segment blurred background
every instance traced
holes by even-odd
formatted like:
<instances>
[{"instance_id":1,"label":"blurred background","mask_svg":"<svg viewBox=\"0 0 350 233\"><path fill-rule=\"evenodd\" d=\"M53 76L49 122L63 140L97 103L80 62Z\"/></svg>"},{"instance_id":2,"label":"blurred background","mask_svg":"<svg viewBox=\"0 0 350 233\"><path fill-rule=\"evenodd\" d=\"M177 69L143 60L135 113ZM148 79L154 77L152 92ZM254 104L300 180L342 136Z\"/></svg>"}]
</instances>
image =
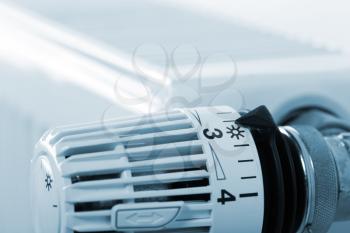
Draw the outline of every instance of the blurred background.
<instances>
[{"instance_id":1,"label":"blurred background","mask_svg":"<svg viewBox=\"0 0 350 233\"><path fill-rule=\"evenodd\" d=\"M332 106L338 114L347 117L350 110L349 94L350 54L350 4L344 0L326 1L322 0L284 1L222 0L206 2L194 0L159 1L153 0L140 1L108 0L43 1L14 0L0 2L0 207L0 232L9 233L32 232L29 197L29 166L34 146L44 131L57 125L93 121L103 121L108 118L167 109L182 106L188 107L204 105L227 104L238 109L252 108L260 104L265 104L272 109L277 119L281 119L295 106L307 104ZM345 233L350 225L345 223L334 224L331 233Z\"/></svg>"}]
</instances>

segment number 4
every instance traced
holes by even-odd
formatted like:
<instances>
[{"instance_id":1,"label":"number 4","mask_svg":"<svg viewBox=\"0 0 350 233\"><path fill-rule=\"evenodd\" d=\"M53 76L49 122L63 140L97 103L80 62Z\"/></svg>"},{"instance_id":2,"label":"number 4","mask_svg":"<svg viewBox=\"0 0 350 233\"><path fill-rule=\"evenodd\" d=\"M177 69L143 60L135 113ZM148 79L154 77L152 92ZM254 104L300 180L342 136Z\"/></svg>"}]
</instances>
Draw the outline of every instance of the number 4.
<instances>
[{"instance_id":1,"label":"number 4","mask_svg":"<svg viewBox=\"0 0 350 233\"><path fill-rule=\"evenodd\" d=\"M227 204L225 203L228 202L232 202L236 201L236 197L232 194L226 190L224 189L222 189L221 192L221 198L218 198L217 201L223 205Z\"/></svg>"}]
</instances>

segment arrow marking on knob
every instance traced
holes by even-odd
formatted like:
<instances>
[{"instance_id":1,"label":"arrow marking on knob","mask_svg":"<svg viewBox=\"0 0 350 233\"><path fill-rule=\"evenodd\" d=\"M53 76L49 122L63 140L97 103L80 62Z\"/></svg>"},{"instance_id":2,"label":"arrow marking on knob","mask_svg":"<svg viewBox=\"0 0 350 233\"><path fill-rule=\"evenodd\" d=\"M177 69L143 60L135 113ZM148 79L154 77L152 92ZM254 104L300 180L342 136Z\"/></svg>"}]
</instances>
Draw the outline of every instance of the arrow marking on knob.
<instances>
[{"instance_id":1,"label":"arrow marking on knob","mask_svg":"<svg viewBox=\"0 0 350 233\"><path fill-rule=\"evenodd\" d=\"M226 176L224 172L221 164L216 153L213 148L211 144L209 144L211 151L214 162L215 171L216 171L217 180L226 180Z\"/></svg>"},{"instance_id":2,"label":"arrow marking on knob","mask_svg":"<svg viewBox=\"0 0 350 233\"><path fill-rule=\"evenodd\" d=\"M197 111L195 109L193 112L191 111L192 116L193 115L200 125L201 126L202 126L202 122L200 117Z\"/></svg>"}]
</instances>

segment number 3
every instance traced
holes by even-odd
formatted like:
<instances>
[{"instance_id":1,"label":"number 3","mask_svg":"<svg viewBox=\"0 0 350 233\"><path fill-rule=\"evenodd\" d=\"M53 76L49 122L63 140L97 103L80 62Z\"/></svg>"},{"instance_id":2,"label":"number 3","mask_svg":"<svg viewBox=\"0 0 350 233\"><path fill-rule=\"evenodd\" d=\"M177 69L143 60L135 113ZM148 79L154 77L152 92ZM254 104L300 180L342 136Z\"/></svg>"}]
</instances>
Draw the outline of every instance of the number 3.
<instances>
[{"instance_id":1,"label":"number 3","mask_svg":"<svg viewBox=\"0 0 350 233\"><path fill-rule=\"evenodd\" d=\"M220 130L216 128L213 130L215 131L210 133L209 129L204 129L203 132L204 136L209 139L222 138L223 136L223 132Z\"/></svg>"}]
</instances>

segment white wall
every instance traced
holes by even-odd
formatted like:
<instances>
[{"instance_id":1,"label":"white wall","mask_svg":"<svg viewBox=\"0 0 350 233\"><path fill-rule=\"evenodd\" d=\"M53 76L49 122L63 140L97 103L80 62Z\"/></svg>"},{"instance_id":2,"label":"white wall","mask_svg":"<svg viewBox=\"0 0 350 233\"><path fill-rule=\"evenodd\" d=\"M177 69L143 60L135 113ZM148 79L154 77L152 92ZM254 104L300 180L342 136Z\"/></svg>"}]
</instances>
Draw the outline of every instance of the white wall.
<instances>
[{"instance_id":1,"label":"white wall","mask_svg":"<svg viewBox=\"0 0 350 233\"><path fill-rule=\"evenodd\" d=\"M170 4L174 6L179 6L196 11L209 13L216 17L221 17L227 20L235 20L239 19L258 27L293 37L331 48L341 49L350 53L350 2L346 0L335 0L331 1L323 0L267 0L263 1L255 0L219 0L215 1L187 0L171 0L169 1L158 1L164 4Z\"/></svg>"}]
</instances>

